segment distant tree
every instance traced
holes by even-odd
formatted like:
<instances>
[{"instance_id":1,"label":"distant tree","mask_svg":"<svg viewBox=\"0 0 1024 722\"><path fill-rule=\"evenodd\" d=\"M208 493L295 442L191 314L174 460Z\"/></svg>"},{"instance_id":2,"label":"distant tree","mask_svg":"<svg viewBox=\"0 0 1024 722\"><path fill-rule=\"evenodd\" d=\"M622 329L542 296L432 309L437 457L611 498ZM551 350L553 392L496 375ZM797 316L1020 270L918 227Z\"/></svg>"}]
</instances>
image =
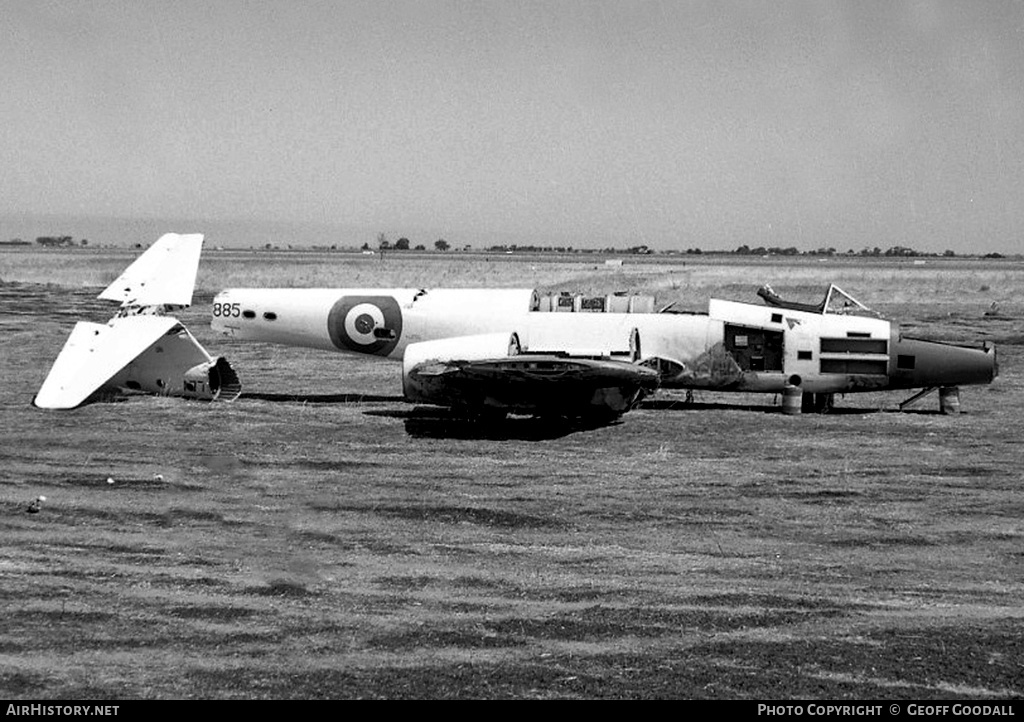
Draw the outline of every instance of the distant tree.
<instances>
[{"instance_id":1,"label":"distant tree","mask_svg":"<svg viewBox=\"0 0 1024 722\"><path fill-rule=\"evenodd\" d=\"M952 250L945 250L943 254L944 257L955 257L956 253Z\"/></svg>"},{"instance_id":2,"label":"distant tree","mask_svg":"<svg viewBox=\"0 0 1024 722\"><path fill-rule=\"evenodd\" d=\"M390 249L391 245L385 234L382 232L377 235L378 248L382 250Z\"/></svg>"},{"instance_id":3,"label":"distant tree","mask_svg":"<svg viewBox=\"0 0 1024 722\"><path fill-rule=\"evenodd\" d=\"M46 247L50 247L73 246L73 240L71 236L41 236L36 239L37 244Z\"/></svg>"},{"instance_id":4,"label":"distant tree","mask_svg":"<svg viewBox=\"0 0 1024 722\"><path fill-rule=\"evenodd\" d=\"M434 244L435 249L439 251L449 251L450 247L449 243L443 239L438 239Z\"/></svg>"},{"instance_id":5,"label":"distant tree","mask_svg":"<svg viewBox=\"0 0 1024 722\"><path fill-rule=\"evenodd\" d=\"M426 249L425 245L421 244L417 244L414 249L414 250L419 251L425 251Z\"/></svg>"},{"instance_id":6,"label":"distant tree","mask_svg":"<svg viewBox=\"0 0 1024 722\"><path fill-rule=\"evenodd\" d=\"M361 246L361 250L365 251L370 250L370 246L369 246L368 242L363 242L365 243Z\"/></svg>"},{"instance_id":7,"label":"distant tree","mask_svg":"<svg viewBox=\"0 0 1024 722\"><path fill-rule=\"evenodd\" d=\"M88 245L88 240L83 238L80 242L80 246L85 247L89 246Z\"/></svg>"},{"instance_id":8,"label":"distant tree","mask_svg":"<svg viewBox=\"0 0 1024 722\"><path fill-rule=\"evenodd\" d=\"M410 246L410 242L408 238L402 237L396 241L394 246L395 250L409 250Z\"/></svg>"}]
</instances>

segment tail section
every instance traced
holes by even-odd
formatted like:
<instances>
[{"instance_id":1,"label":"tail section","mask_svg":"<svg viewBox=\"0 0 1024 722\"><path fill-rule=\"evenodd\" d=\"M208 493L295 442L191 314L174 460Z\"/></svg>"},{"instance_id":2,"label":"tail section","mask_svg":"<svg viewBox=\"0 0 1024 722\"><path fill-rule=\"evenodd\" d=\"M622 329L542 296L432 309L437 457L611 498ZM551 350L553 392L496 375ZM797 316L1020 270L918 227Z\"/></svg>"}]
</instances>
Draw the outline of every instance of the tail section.
<instances>
[{"instance_id":1,"label":"tail section","mask_svg":"<svg viewBox=\"0 0 1024 722\"><path fill-rule=\"evenodd\" d=\"M211 356L178 320L165 314L170 310L190 306L203 240L202 234L166 234L130 265L98 298L121 302L121 310L106 325L80 321L71 333L34 400L36 407L55 409L74 408L104 392L124 390L211 400L233 400L240 395L241 385L235 372L224 358Z\"/></svg>"}]
</instances>

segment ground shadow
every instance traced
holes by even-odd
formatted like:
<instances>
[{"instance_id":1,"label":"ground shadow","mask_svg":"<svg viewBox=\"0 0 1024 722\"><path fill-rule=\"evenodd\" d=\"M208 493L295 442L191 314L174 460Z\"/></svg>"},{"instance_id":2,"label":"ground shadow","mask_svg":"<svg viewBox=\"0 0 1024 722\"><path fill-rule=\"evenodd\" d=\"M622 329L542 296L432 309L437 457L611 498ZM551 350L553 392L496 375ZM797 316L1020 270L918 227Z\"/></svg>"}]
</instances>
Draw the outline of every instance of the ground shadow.
<instances>
[{"instance_id":1,"label":"ground shadow","mask_svg":"<svg viewBox=\"0 0 1024 722\"><path fill-rule=\"evenodd\" d=\"M668 411L736 410L766 413L781 413L781 407L767 404L761 405L718 402L696 402L679 399L644 399L637 408L645 410Z\"/></svg>"},{"instance_id":2,"label":"ground shadow","mask_svg":"<svg viewBox=\"0 0 1024 722\"><path fill-rule=\"evenodd\" d=\"M617 418L556 418L512 415L504 418L491 418L471 417L446 408L418 406L407 410L370 410L363 413L367 415L404 419L406 434L419 438L437 438L479 440L515 440L538 441L562 438L571 434L619 424L621 420Z\"/></svg>"},{"instance_id":3,"label":"ground shadow","mask_svg":"<svg viewBox=\"0 0 1024 722\"><path fill-rule=\"evenodd\" d=\"M483 422L478 419L470 419L439 407L416 407L410 410L403 396L350 393L324 394L244 393L241 398L260 400L275 403L352 404L391 403L401 404L406 408L365 411L369 415L405 419L410 434L416 436L445 436L453 438L555 438L620 422L601 419L553 419L533 417L510 417L493 428L494 420ZM782 406L776 403L738 403L723 401L687 401L681 398L647 398L636 408L655 411L720 411L727 410L769 414L783 414ZM896 406L859 406L836 404L824 412L802 411L803 415L824 415L836 416L893 413L933 416L943 414L940 409L921 405L900 409ZM451 433L432 433L431 427L449 428ZM99 399L107 402L119 399Z\"/></svg>"},{"instance_id":4,"label":"ground shadow","mask_svg":"<svg viewBox=\"0 0 1024 722\"><path fill-rule=\"evenodd\" d=\"M689 402L682 399L649 399L643 401L638 407L645 410L668 411L698 411L733 410L771 414L783 414L782 406L775 404L762 404L715 402ZM861 415L877 413L899 413L929 415L941 415L940 409L916 408L909 408L901 410L896 407L860 406L834 405L824 412L812 411L803 411L803 415L817 415L821 414L837 416L846 415Z\"/></svg>"},{"instance_id":5,"label":"ground shadow","mask_svg":"<svg viewBox=\"0 0 1024 722\"><path fill-rule=\"evenodd\" d=\"M276 393L252 393L244 392L240 398L267 401L277 403L347 404L404 402L404 397L397 395L382 395L347 393L329 394L298 394Z\"/></svg>"},{"instance_id":6,"label":"ground shadow","mask_svg":"<svg viewBox=\"0 0 1024 722\"><path fill-rule=\"evenodd\" d=\"M243 393L241 398L280 403L345 404L396 403L407 407L402 409L365 411L367 415L406 419L408 427L416 427L409 434L420 436L450 436L454 438L555 438L620 422L601 419L553 419L533 417L510 417L498 424L498 429L492 429L495 420L482 421L465 417L438 407L417 407L409 409L403 396L348 393L326 394L250 393ZM681 399L655 399L644 400L637 408L655 411L716 411L729 410L768 414L783 414L782 408L779 404L733 403L721 401L698 402ZM900 413L916 415L943 415L938 408L917 407L902 409L891 407L835 405L825 412L803 411L805 415L825 414L835 416L881 413ZM452 434L422 432L421 426L451 427ZM126 400L114 398L98 399L105 401ZM460 427L464 425L468 426L464 434ZM489 435L471 435L482 431ZM511 431L512 436L501 436ZM523 434L516 430L522 426Z\"/></svg>"}]
</instances>

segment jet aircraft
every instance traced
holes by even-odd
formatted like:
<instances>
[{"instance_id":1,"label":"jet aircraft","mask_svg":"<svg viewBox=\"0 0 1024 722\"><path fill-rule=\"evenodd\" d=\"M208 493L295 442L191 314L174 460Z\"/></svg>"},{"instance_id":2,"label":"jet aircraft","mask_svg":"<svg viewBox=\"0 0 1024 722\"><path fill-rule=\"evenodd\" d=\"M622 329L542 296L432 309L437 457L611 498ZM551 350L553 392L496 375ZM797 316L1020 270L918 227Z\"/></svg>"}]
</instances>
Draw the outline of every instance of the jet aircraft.
<instances>
[{"instance_id":1,"label":"jet aircraft","mask_svg":"<svg viewBox=\"0 0 1024 722\"><path fill-rule=\"evenodd\" d=\"M659 386L670 388L781 393L799 409L822 410L830 406L834 394L900 389L940 389L940 408L948 412L959 408L959 386L990 383L998 373L995 346L972 347L912 338L833 285L820 305L786 303L767 287L760 293L767 305L711 299L706 313L653 311L653 300L640 297L541 296L533 289L336 289L236 288L219 292L212 305L212 328L229 338L401 359L404 393L410 401L494 412L620 415Z\"/></svg>"},{"instance_id":2,"label":"jet aircraft","mask_svg":"<svg viewBox=\"0 0 1024 722\"><path fill-rule=\"evenodd\" d=\"M212 357L177 319L168 314L190 306L203 240L202 234L172 234L164 235L132 263L98 298L121 303L120 309L105 325L82 321L76 324L33 401L37 407L49 409L71 409L95 398L127 390L198 399L230 401L240 396L241 388L237 374L223 357Z\"/></svg>"}]
</instances>

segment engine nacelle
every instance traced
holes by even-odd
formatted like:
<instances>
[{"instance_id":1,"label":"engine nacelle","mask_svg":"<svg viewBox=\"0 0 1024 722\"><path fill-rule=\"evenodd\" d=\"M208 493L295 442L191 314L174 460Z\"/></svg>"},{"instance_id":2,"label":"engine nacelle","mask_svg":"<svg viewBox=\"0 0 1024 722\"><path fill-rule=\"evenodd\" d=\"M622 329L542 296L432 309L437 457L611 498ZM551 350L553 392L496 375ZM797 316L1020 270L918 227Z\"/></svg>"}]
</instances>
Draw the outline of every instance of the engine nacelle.
<instances>
[{"instance_id":1,"label":"engine nacelle","mask_svg":"<svg viewBox=\"0 0 1024 722\"><path fill-rule=\"evenodd\" d=\"M442 376L459 368L459 362L463 362L496 359L518 355L521 350L518 334L513 332L457 337L410 344L406 349L403 361L403 389L406 399L411 402L448 405L459 400L450 398L450 390Z\"/></svg>"},{"instance_id":2,"label":"engine nacelle","mask_svg":"<svg viewBox=\"0 0 1024 722\"><path fill-rule=\"evenodd\" d=\"M485 334L412 344L406 350L403 369L403 386L407 401L462 409L474 414L513 413L570 418L594 417L609 419L623 414L658 386L658 373L633 363L640 355L639 333L634 328L630 336L630 349L621 354L621 360L606 352L596 354L581 350L548 352L523 349L518 333Z\"/></svg>"},{"instance_id":3,"label":"engine nacelle","mask_svg":"<svg viewBox=\"0 0 1024 722\"><path fill-rule=\"evenodd\" d=\"M184 373L182 397L193 399L228 401L234 401L241 394L241 384L237 374L224 357L217 357L213 361L196 365Z\"/></svg>"}]
</instances>

